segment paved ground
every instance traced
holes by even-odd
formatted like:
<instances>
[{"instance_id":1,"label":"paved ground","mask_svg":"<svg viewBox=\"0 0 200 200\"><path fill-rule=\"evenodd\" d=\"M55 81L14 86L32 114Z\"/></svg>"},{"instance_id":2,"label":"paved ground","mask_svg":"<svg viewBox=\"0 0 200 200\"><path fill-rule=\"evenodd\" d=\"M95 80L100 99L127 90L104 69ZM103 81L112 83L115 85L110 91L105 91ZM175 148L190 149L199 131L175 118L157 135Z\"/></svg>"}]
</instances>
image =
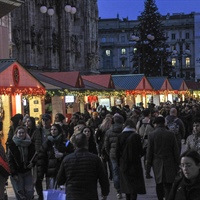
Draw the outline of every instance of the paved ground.
<instances>
[{"instance_id":1,"label":"paved ground","mask_svg":"<svg viewBox=\"0 0 200 200\"><path fill-rule=\"evenodd\" d=\"M147 200L145 199L151 200L155 200L157 199L155 193L155 184L154 179L147 179L145 180L146 184L147 194L145 195L139 195L138 200ZM9 181L7 188L8 198L8 200L16 200L13 190L12 186ZM109 195L107 199L108 200L114 200L118 199L116 197L116 192L113 186L113 184L114 183L110 182L110 187L111 185L110 190L111 190ZM125 195L123 193L123 199L125 199ZM37 199L36 197L35 199Z\"/></svg>"},{"instance_id":2,"label":"paved ground","mask_svg":"<svg viewBox=\"0 0 200 200\"><path fill-rule=\"evenodd\" d=\"M145 179L145 181L147 193L146 195L140 195L138 196L138 200L147 200L145 199L152 200L157 200L155 192L155 185L154 178L150 179ZM12 186L10 182L10 180L8 181L7 192L8 196L8 200L16 200ZM113 183L114 182L110 181L110 193L107 199L108 200L114 200L118 199L116 198L116 194L117 194L115 189L114 188ZM100 186L98 189L99 194L99 198L101 193L100 190ZM37 195L35 193L35 199L37 199ZM125 194L123 194L123 199L125 199ZM153 174L152 171L151 174Z\"/></svg>"},{"instance_id":3,"label":"paved ground","mask_svg":"<svg viewBox=\"0 0 200 200\"><path fill-rule=\"evenodd\" d=\"M155 191L155 183L154 178L150 179L145 179L145 181L147 193L146 195L140 195L138 196L138 200L157 200L156 194ZM12 186L9 180L7 188L8 200L16 200L13 190ZM107 199L108 200L114 200L118 199L116 197L116 192L113 186L113 182L111 180L110 185L110 193ZM123 199L125 199L125 195L123 193ZM182 151L184 151L185 147L184 145ZM153 174L152 172L151 174ZM35 199L37 199L36 197ZM100 195L100 192L99 193Z\"/></svg>"}]
</instances>

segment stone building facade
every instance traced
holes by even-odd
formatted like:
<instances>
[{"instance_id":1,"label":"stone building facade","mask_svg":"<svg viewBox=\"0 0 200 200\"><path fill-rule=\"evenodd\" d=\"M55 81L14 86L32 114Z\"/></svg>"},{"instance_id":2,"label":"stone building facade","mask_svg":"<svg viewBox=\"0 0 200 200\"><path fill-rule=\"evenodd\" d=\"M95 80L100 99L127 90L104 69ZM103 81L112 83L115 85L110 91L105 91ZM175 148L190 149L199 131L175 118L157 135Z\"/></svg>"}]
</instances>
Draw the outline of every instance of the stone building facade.
<instances>
[{"instance_id":1,"label":"stone building facade","mask_svg":"<svg viewBox=\"0 0 200 200\"><path fill-rule=\"evenodd\" d=\"M66 0L45 0L47 1L39 0L26 0L23 5L12 12L12 39L13 43L12 50L12 57L17 59L22 65L29 68L32 67L44 70L63 71L81 71L85 73L95 72L98 67L99 62L98 41L98 11L97 0L72 0L68 2L75 6L77 10L75 14L67 13L65 11ZM41 13L40 8L43 4L44 2L46 7L51 7L54 9L55 13L51 16L46 13Z\"/></svg>"},{"instance_id":2,"label":"stone building facade","mask_svg":"<svg viewBox=\"0 0 200 200\"><path fill-rule=\"evenodd\" d=\"M182 77L189 80L200 80L200 29L199 25L200 21L200 13L193 13L188 14L181 13L177 13L170 15L162 16L163 28L167 37L167 42L170 51L177 50L176 56L171 53L169 60L174 67L174 71L172 74L173 77L180 77L180 72L181 70L183 75ZM100 48L99 53L100 57L99 70L102 73L134 73L134 69L132 67L133 63L131 62L134 55L134 43L136 42L131 40L131 36L133 35L133 31L138 24L138 20L129 20L128 18L120 19L118 15L116 18L110 19L99 19L99 38Z\"/></svg>"}]
</instances>

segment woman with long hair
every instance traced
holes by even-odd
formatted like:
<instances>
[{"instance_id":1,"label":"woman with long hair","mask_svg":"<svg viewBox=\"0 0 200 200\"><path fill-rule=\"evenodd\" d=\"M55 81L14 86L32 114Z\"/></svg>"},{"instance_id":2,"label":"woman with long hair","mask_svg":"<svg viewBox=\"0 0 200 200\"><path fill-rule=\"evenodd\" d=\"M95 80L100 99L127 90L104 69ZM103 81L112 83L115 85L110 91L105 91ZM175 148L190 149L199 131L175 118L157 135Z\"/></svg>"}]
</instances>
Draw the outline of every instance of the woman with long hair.
<instances>
[{"instance_id":1,"label":"woman with long hair","mask_svg":"<svg viewBox=\"0 0 200 200\"><path fill-rule=\"evenodd\" d=\"M105 118L103 120L96 132L95 137L95 138L97 145L98 154L101 159L107 174L108 176L108 171L107 166L108 164L109 172L109 179L112 180L112 168L109 156L106 151L105 149L104 142L105 134L107 130L111 127L112 123L112 116L111 114L107 114Z\"/></svg>"},{"instance_id":2,"label":"woman with long hair","mask_svg":"<svg viewBox=\"0 0 200 200\"><path fill-rule=\"evenodd\" d=\"M60 125L58 124L54 124L51 126L50 133L51 133L48 137L47 139L42 145L38 153L37 164L37 172L38 177L37 178L42 180L44 178L44 174L46 177L46 181L47 189L53 189L54 186L57 173L60 167L60 165L64 157L70 153L72 153L74 150L72 143L69 142L66 138Z\"/></svg>"},{"instance_id":3,"label":"woman with long hair","mask_svg":"<svg viewBox=\"0 0 200 200\"><path fill-rule=\"evenodd\" d=\"M11 172L11 178L10 176L11 181L15 194L17 200L30 200L32 199L34 194L34 190L33 179L31 170L33 166L34 162L35 149L34 145L31 141L30 137L27 133L26 128L22 126L18 126L15 131L13 138L8 147L8 160Z\"/></svg>"},{"instance_id":4,"label":"woman with long hair","mask_svg":"<svg viewBox=\"0 0 200 200\"><path fill-rule=\"evenodd\" d=\"M81 133L85 134L88 140L88 148L89 152L93 153L97 155L98 153L97 154L96 142L95 144L93 129L91 127L85 126L81 131Z\"/></svg>"}]
</instances>

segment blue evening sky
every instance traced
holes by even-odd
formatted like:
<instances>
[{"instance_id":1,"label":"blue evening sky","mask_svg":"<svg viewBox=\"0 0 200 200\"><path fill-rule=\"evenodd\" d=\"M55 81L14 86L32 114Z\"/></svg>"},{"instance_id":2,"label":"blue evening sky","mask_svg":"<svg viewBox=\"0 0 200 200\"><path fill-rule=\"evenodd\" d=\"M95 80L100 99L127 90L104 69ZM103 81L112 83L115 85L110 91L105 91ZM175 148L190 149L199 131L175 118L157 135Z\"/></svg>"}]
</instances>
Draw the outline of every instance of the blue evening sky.
<instances>
[{"instance_id":1,"label":"blue evening sky","mask_svg":"<svg viewBox=\"0 0 200 200\"><path fill-rule=\"evenodd\" d=\"M137 17L144 9L144 0L98 0L99 13L99 17L104 18L116 18L118 12L120 19L128 17L131 20L137 19ZM200 14L200 0L155 0L156 4L158 8L158 10L162 15L166 15L167 13L171 13L170 14L183 12L186 14L188 14L194 11L195 12L199 12Z\"/></svg>"}]
</instances>

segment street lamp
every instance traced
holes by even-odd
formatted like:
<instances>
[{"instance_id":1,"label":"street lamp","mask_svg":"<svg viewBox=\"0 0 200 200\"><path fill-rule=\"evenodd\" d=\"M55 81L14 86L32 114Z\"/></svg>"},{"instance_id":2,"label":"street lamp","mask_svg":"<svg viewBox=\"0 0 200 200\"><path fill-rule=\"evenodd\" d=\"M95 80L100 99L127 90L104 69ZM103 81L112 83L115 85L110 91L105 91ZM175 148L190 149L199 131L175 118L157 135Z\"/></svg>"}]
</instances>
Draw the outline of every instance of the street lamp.
<instances>
[{"instance_id":1,"label":"street lamp","mask_svg":"<svg viewBox=\"0 0 200 200\"><path fill-rule=\"evenodd\" d=\"M183 62L183 57L187 55L190 55L190 50L186 48L187 49L183 50L183 44L185 43L185 39L181 39L177 40L176 44L180 45L179 46L179 53L175 48L173 51L173 56L178 58L180 67L180 78L183 78L183 64L182 60Z\"/></svg>"},{"instance_id":2,"label":"street lamp","mask_svg":"<svg viewBox=\"0 0 200 200\"><path fill-rule=\"evenodd\" d=\"M130 40L135 42L132 44L134 44L138 43L141 47L142 44L142 50L143 60L142 65L143 65L142 67L144 68L144 45L148 44L150 40L151 41L152 41L156 38L152 35L150 34L148 34L146 38L148 39L146 40L141 40L140 37L136 36L137 35L132 35ZM138 73L139 75L141 70L140 67L141 69L140 62L140 47L137 49L138 53Z\"/></svg>"},{"instance_id":3,"label":"street lamp","mask_svg":"<svg viewBox=\"0 0 200 200\"><path fill-rule=\"evenodd\" d=\"M160 56L161 62L160 69L161 67L160 71L162 73L160 73L162 77L164 73L163 68L163 57L164 53L167 53L165 52L170 53L170 48L168 47L161 47L159 48L155 48L154 51L158 53Z\"/></svg>"},{"instance_id":4,"label":"street lamp","mask_svg":"<svg viewBox=\"0 0 200 200\"><path fill-rule=\"evenodd\" d=\"M62 36L62 32L61 21L63 10L67 13L74 15L77 11L76 7L74 6L73 1L68 0L65 6L64 3L64 2L57 0L54 1L50 0L44 0L43 3L40 8L40 12L44 14L46 13L50 16L53 16L56 12L57 16L57 22L58 28L57 37L57 41L58 49L57 47L58 53L59 71L62 71L63 65L63 61L62 56L63 58L62 51L63 47ZM71 2L73 2L72 3L68 3Z\"/></svg>"},{"instance_id":5,"label":"street lamp","mask_svg":"<svg viewBox=\"0 0 200 200\"><path fill-rule=\"evenodd\" d=\"M50 3L50 6L48 7L44 4L42 4L40 8L41 13L43 13L43 14L47 12L49 16L50 14L50 16L54 15L55 12L53 7ZM75 14L76 12L77 11L75 6L71 5L68 3L67 3L64 8L65 12L68 13ZM57 4L55 5L59 4L56 0Z\"/></svg>"}]
</instances>

